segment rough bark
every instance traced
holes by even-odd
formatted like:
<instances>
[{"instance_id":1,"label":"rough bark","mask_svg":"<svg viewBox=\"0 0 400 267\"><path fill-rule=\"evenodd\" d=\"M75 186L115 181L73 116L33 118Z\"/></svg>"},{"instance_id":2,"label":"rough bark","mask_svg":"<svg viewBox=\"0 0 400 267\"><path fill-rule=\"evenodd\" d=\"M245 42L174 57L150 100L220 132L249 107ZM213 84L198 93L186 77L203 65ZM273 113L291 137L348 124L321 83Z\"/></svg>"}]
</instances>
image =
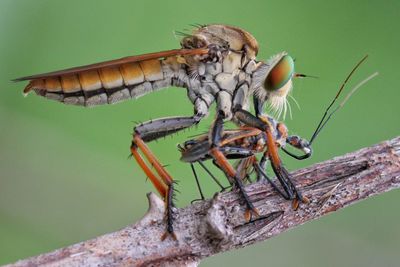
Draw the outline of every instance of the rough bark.
<instances>
[{"instance_id":1,"label":"rough bark","mask_svg":"<svg viewBox=\"0 0 400 267\"><path fill-rule=\"evenodd\" d=\"M161 243L160 238L165 228L163 220L164 204L154 193L148 194L150 205L148 213L138 222L114 233L110 233L96 238L11 264L9 266L129 266L197 266L201 259L224 251L244 247L279 234L286 230L340 209L363 199L400 187L400 137L302 169L292 173L295 183L310 200L310 204L301 204L299 209L294 212L290 202L277 195L267 183L262 181L248 185L246 189L252 201L260 212L261 216L248 224L244 219L244 207L240 197L235 191L218 194L211 200L202 201L176 211L176 222L175 227L178 240L167 239Z\"/></svg>"}]
</instances>

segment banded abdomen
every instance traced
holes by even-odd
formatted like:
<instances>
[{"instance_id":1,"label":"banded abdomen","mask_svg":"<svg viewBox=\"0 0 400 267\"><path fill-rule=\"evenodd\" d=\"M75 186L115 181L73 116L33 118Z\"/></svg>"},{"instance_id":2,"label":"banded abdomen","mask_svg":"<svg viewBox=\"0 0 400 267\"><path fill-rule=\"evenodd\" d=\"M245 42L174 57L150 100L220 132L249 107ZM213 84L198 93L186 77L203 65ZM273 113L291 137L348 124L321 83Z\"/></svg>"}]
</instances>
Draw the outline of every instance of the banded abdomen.
<instances>
[{"instance_id":1,"label":"banded abdomen","mask_svg":"<svg viewBox=\"0 0 400 267\"><path fill-rule=\"evenodd\" d=\"M172 58L164 60L153 59L140 62L127 63L117 67L107 67L94 70L85 71L75 74L64 75L34 80L30 82L24 91L26 93L33 90L39 95L68 104L91 106L102 104L112 104L127 99L136 98L157 89L167 87L172 85L171 80L182 66Z\"/></svg>"},{"instance_id":2,"label":"banded abdomen","mask_svg":"<svg viewBox=\"0 0 400 267\"><path fill-rule=\"evenodd\" d=\"M32 91L49 99L56 100L68 104L87 106L116 103L125 99L136 98L159 89L175 85L184 85L184 81L186 74L184 56L206 53L205 49L191 50L180 49L157 53L135 56L66 70L20 78L16 81L27 80L31 80L24 90L24 94Z\"/></svg>"}]
</instances>

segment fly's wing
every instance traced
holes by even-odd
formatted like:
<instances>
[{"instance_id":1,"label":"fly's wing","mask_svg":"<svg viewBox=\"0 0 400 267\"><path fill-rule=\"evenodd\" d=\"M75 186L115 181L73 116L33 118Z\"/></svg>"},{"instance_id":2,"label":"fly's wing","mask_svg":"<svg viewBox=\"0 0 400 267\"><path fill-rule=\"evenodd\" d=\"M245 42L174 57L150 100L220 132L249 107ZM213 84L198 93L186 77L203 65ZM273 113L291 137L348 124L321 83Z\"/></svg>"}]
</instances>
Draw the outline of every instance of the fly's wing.
<instances>
[{"instance_id":1,"label":"fly's wing","mask_svg":"<svg viewBox=\"0 0 400 267\"><path fill-rule=\"evenodd\" d=\"M194 58L208 53L208 49L202 48L197 49L179 49L127 57L109 61L42 74L23 77L15 79L14 81L30 81L24 90L24 94L32 91L41 96L68 104L87 106L116 103L125 99L136 98L153 91L171 86L185 86L184 80L187 75L185 68L186 57Z\"/></svg>"}]
</instances>

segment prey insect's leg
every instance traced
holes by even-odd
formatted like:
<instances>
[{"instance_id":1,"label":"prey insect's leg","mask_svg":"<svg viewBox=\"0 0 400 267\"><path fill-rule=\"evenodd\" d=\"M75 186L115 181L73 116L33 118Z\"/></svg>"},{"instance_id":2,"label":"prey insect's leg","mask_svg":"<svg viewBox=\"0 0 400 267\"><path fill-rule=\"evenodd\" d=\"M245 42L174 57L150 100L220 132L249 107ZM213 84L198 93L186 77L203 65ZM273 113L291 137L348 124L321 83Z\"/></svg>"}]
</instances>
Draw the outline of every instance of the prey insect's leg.
<instances>
[{"instance_id":1,"label":"prey insect's leg","mask_svg":"<svg viewBox=\"0 0 400 267\"><path fill-rule=\"evenodd\" d=\"M202 161L197 162L199 163L199 164L209 175L218 185L221 189L220 193L221 192L222 192L226 190L227 188L228 187L224 187L220 182L211 172L205 165Z\"/></svg>"},{"instance_id":2,"label":"prey insect's leg","mask_svg":"<svg viewBox=\"0 0 400 267\"><path fill-rule=\"evenodd\" d=\"M226 191L225 190L230 187L224 187L219 181L205 165L202 161L198 161L199 164L209 175L221 189L220 192ZM200 201L205 199L199 181L197 174L196 170L195 172L194 164L192 163L190 163L193 174L195 178L196 182L201 198L202 199L196 199L190 202L193 203L197 201Z\"/></svg>"},{"instance_id":3,"label":"prey insect's leg","mask_svg":"<svg viewBox=\"0 0 400 267\"><path fill-rule=\"evenodd\" d=\"M234 182L245 201L247 209L245 213L245 218L248 222L251 218L251 213L252 211L257 217L259 214L258 210L253 205L244 189L244 186L241 179L238 176L236 171L228 161L224 154L221 152L220 147L221 140L223 128L223 124L224 114L220 112L215 120L211 133L211 147L210 152L219 168L230 178L233 179Z\"/></svg>"},{"instance_id":4,"label":"prey insect's leg","mask_svg":"<svg viewBox=\"0 0 400 267\"><path fill-rule=\"evenodd\" d=\"M253 165L256 160L256 156L252 155L251 156L241 159L236 162L235 167L237 171L237 175L238 175L242 181L250 183L252 182L250 178L250 176L253 170ZM240 172L237 170L241 170Z\"/></svg>"},{"instance_id":5,"label":"prey insect's leg","mask_svg":"<svg viewBox=\"0 0 400 267\"><path fill-rule=\"evenodd\" d=\"M305 154L301 155L297 155L291 152L285 148L283 146L282 149L283 151L290 156L298 160L303 160L309 158L312 154L312 150L311 146L308 141L296 135L291 135L293 136L288 136L286 139L286 143L300 150Z\"/></svg>"},{"instance_id":6,"label":"prey insect's leg","mask_svg":"<svg viewBox=\"0 0 400 267\"><path fill-rule=\"evenodd\" d=\"M204 195L201 188L197 174L193 163L190 163L191 168L194 176L195 178L196 183L200 194L201 199L195 199L190 202L193 203L197 201L201 201L205 199L204 196Z\"/></svg>"},{"instance_id":7,"label":"prey insect's leg","mask_svg":"<svg viewBox=\"0 0 400 267\"><path fill-rule=\"evenodd\" d=\"M169 235L176 239L173 228L173 205L174 183L172 178L145 143L160 138L187 128L197 123L204 117L203 113L200 113L191 117L174 117L159 119L147 122L135 127L131 148L131 152L135 159L161 195L163 197L166 204L166 219L167 227L166 232L162 237L162 241ZM144 159L145 157L150 166L154 168L155 172L145 163ZM139 151L143 154L144 158L143 158Z\"/></svg>"}]
</instances>

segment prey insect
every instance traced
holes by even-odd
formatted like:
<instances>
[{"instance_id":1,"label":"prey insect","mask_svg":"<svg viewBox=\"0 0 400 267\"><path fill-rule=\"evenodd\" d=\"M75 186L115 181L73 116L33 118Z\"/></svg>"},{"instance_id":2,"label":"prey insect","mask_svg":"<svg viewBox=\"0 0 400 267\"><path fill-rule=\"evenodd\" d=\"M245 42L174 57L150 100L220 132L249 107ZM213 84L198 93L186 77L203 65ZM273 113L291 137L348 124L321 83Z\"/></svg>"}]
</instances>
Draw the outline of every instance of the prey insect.
<instances>
[{"instance_id":1,"label":"prey insect","mask_svg":"<svg viewBox=\"0 0 400 267\"><path fill-rule=\"evenodd\" d=\"M173 50L127 57L115 60L36 75L19 78L14 81L29 81L23 93L34 92L40 96L63 103L89 107L97 105L112 104L128 99L134 99L157 90L174 86L184 88L194 107L194 115L188 116L168 117L149 121L135 126L130 149L133 156L163 198L166 204L166 232L162 238L170 235L175 238L173 227L173 206L174 180L148 147L147 143L183 130L195 125L208 115L211 104L216 103L217 114L213 125L210 129L210 155L231 179L236 178L236 171L228 162L225 155L220 151L224 125L224 121L234 121L237 125L256 128L266 134L269 146L268 152L270 160L274 161L274 166L281 166L271 126L262 116L264 104L271 106L279 114L285 114L287 107L287 95L292 90L293 78L306 76L294 72L294 59L284 51L264 62L257 60L258 46L257 40L248 32L237 27L218 24L211 25L199 25L189 34L185 34L180 44L181 48ZM249 113L249 103L252 99L255 104L256 114ZM167 100L176 104L178 100Z\"/></svg>"},{"instance_id":2,"label":"prey insect","mask_svg":"<svg viewBox=\"0 0 400 267\"><path fill-rule=\"evenodd\" d=\"M253 204L243 187L244 180L250 181L249 174L254 171L257 176L257 180L264 179L284 198L288 200L293 200L293 208L297 209L300 200L307 203L308 199L303 197L291 180L289 173L283 166L275 166L268 153L268 150L271 146L270 141L266 133L256 128L243 127L237 129L225 130L222 135L219 149L227 159L237 159L235 180L229 182L236 186L245 201L247 209L245 214L246 220L250 220L250 211L256 211ZM366 55L352 70L341 85L331 103L329 104L309 141L296 135L289 136L287 128L283 123L279 122L272 117L264 115L265 119L272 125L273 141L276 146L292 157L298 160L303 160L309 158L312 154L312 144L332 117L348 100L355 91L371 79L375 77L378 73L374 73L359 83L346 95L341 103L333 108L334 105L343 91L344 87L358 67L362 64L367 57ZM197 175L194 168L194 163L198 163L211 175L210 171L206 168L203 162L213 158L210 152L210 143L209 136L206 134L194 139L188 140L182 145L178 145L181 155L181 160L190 163L197 183L202 200L204 198ZM269 160L272 168L280 185L279 187L266 173L266 164ZM296 154L287 149L287 145L302 151L301 155ZM262 154L261 159L257 159L256 154ZM224 172L224 169L214 162L214 164ZM211 176L215 180L216 176Z\"/></svg>"},{"instance_id":3,"label":"prey insect","mask_svg":"<svg viewBox=\"0 0 400 267\"><path fill-rule=\"evenodd\" d=\"M249 174L253 169L257 175L257 180L263 178L267 180L275 190L287 200L293 200L293 207L296 209L298 205L298 200L308 203L308 199L303 197L291 180L288 172L282 164L276 165L276 161L270 160L269 148L271 147L271 142L266 133L256 128L243 127L238 129L224 130L221 140L220 152L228 159L238 159L236 166L236 174L233 178L228 175L224 166L220 166L214 159L214 164L225 173L230 183L238 189L245 202L246 206L245 218L248 222L251 218L251 213L258 216L258 211L254 206L244 188L244 184L245 180L249 181ZM179 146L182 161L190 163L197 182L199 184L197 176L193 164L198 163L210 173L202 162L213 158L210 152L209 139L208 135L203 135L196 139L186 141L184 144ZM271 117L266 117L270 124L273 125L273 146L282 147L288 144L304 152L304 158L311 156L312 150L307 141L297 136L288 136L286 126ZM270 161L273 170L282 188L282 189L267 175L265 170L267 161ZM261 160L257 161L256 154L262 154ZM203 198L202 190L198 188Z\"/></svg>"}]
</instances>

